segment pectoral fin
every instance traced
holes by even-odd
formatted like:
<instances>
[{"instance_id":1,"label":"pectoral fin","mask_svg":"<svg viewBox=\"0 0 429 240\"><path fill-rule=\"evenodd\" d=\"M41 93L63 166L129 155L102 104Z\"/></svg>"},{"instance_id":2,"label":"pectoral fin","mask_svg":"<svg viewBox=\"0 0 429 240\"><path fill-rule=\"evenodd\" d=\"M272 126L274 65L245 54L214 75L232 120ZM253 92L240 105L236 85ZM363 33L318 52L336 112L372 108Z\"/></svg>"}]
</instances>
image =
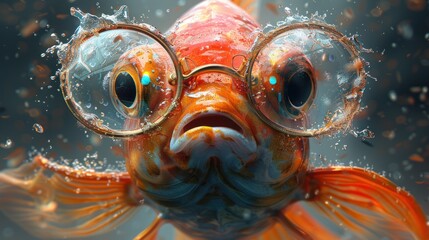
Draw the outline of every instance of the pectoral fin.
<instances>
[{"instance_id":1,"label":"pectoral fin","mask_svg":"<svg viewBox=\"0 0 429 240\"><path fill-rule=\"evenodd\" d=\"M156 219L153 221L151 225L147 227L147 228L134 238L134 240L157 240L158 238L158 234L160 229L164 223L164 220L161 215L158 215Z\"/></svg>"},{"instance_id":2,"label":"pectoral fin","mask_svg":"<svg viewBox=\"0 0 429 240\"><path fill-rule=\"evenodd\" d=\"M429 231L423 211L408 192L402 190L385 178L373 172L357 168L340 168L333 168L317 169L309 173L303 187L306 195L304 199L286 207L279 218L278 225L266 231L281 231L281 225L286 232L295 234L301 238L352 239L425 239L429 236ZM275 240L284 238L271 238Z\"/></svg>"},{"instance_id":3,"label":"pectoral fin","mask_svg":"<svg viewBox=\"0 0 429 240\"><path fill-rule=\"evenodd\" d=\"M0 172L0 210L30 233L43 239L50 238L79 238L95 234L105 233L121 223L129 217L140 204L142 200L141 196L131 183L128 173L100 173L78 170L53 163L38 155L31 163L25 164L16 169Z\"/></svg>"}]
</instances>

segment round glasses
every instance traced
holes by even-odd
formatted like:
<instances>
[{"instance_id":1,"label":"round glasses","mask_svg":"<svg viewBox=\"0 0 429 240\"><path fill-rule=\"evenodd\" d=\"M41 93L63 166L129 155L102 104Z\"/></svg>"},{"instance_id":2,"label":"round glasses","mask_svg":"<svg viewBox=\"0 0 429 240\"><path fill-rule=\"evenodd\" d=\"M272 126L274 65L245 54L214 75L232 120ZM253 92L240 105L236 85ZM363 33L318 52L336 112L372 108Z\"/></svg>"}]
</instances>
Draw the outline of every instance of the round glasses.
<instances>
[{"instance_id":1,"label":"round glasses","mask_svg":"<svg viewBox=\"0 0 429 240\"><path fill-rule=\"evenodd\" d=\"M359 52L352 41L340 33L334 27L318 22L304 22L282 26L265 35L261 34L256 40L249 52L243 54L241 66L237 68L215 64L200 66L190 70L185 59L179 59L173 47L160 32L148 25L115 24L92 31L81 33L75 38L69 47L61 73L61 88L67 104L74 115L83 125L100 134L117 137L133 136L150 131L161 124L179 103L182 94L183 82L193 76L206 72L222 72L246 82L249 101L260 118L275 129L294 136L314 136L331 133L346 128L360 107L360 101L365 85L365 75L363 62L359 57Z\"/></svg>"}]
</instances>

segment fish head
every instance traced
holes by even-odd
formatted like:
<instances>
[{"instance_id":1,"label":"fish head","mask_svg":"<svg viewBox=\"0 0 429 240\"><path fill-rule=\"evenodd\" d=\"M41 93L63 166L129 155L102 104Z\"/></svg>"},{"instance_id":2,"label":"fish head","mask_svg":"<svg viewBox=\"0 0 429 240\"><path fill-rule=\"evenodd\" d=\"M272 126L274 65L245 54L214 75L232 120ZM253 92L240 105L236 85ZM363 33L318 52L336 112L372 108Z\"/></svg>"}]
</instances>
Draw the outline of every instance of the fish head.
<instances>
[{"instance_id":1,"label":"fish head","mask_svg":"<svg viewBox=\"0 0 429 240\"><path fill-rule=\"evenodd\" d=\"M168 40L173 46L182 64L184 74L194 72L183 81L182 95L177 105L163 122L156 128L146 133L127 139L125 143L128 170L137 184L151 200L161 205L176 208L187 206L201 206L215 199L244 206L269 207L286 201L299 183L300 177L307 167L308 139L300 137L294 137L279 131L263 121L258 116L248 96L248 89L246 80L236 74L231 74L226 71L192 71L213 64L233 69L238 59L249 59L252 45L261 28L253 18L240 8L228 1L216 1L204 1L189 11L178 20L166 34ZM148 58L147 55L132 54L132 58L127 60L140 67L149 62L161 70L167 63L161 58ZM138 49L143 52L154 51L153 49Z\"/></svg>"},{"instance_id":2,"label":"fish head","mask_svg":"<svg viewBox=\"0 0 429 240\"><path fill-rule=\"evenodd\" d=\"M186 12L164 35L147 24L135 24L127 19L128 14L124 5L113 15L97 17L72 8L72 13L80 19L81 23L70 43L57 46L59 58L63 65L61 73L63 95L69 107L82 124L98 133L123 138L126 166L132 180L142 192L145 202L161 212L165 218L173 219L175 225L194 236L204 238L212 234L214 239L224 236L235 238L247 236L269 225L275 214L290 203L305 196L300 188L307 173L309 146L308 137L319 136L347 128L358 109L365 84L365 74L354 42L340 33L332 26L302 17L296 22L279 22L277 28L267 32L248 14L229 0L206 0Z\"/></svg>"},{"instance_id":3,"label":"fish head","mask_svg":"<svg viewBox=\"0 0 429 240\"><path fill-rule=\"evenodd\" d=\"M249 236L274 224L277 214L286 206L307 196L301 188L308 173L309 137L332 133L340 129L347 129L354 114L358 112L360 99L365 85L365 74L354 42L340 33L333 26L299 17L297 22L279 22L276 28L266 32L250 15L229 0L208 0L200 3L179 18L164 35L147 24L134 24L127 19L128 14L124 5L113 15L98 17L75 10L71 11L82 21L70 43L57 46L59 58L63 65L61 73L63 95L69 107L82 124L98 133L122 138L126 166L133 183L141 191L146 203L158 211L176 227L196 238L240 238ZM248 1L233 1L244 4Z\"/></svg>"}]
</instances>

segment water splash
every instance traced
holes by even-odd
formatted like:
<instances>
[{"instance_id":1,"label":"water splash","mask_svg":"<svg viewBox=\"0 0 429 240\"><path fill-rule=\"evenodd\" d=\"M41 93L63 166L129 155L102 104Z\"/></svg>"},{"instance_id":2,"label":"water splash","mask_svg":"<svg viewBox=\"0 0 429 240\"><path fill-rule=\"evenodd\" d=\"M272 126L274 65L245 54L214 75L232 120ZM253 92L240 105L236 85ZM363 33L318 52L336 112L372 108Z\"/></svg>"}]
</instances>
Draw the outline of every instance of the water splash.
<instances>
[{"instance_id":1,"label":"water splash","mask_svg":"<svg viewBox=\"0 0 429 240\"><path fill-rule=\"evenodd\" d=\"M70 10L71 15L79 19L80 21L80 25L74 34L79 34L80 31L90 31L113 24L122 23L132 23L129 18L128 9L127 5L123 5L112 15L108 15L104 14L100 17L87 13L85 13L80 10L73 7Z\"/></svg>"},{"instance_id":2,"label":"water splash","mask_svg":"<svg viewBox=\"0 0 429 240\"><path fill-rule=\"evenodd\" d=\"M125 24L130 24L134 23L130 20L127 6L123 5L116 11L111 15L102 14L101 17L96 16L89 13L85 13L79 9L72 7L70 10L71 15L79 19L80 24L71 38L67 43L63 43L58 41L58 44L51 47L46 50L46 53L53 54L56 52L60 62L64 67L67 63L69 53L72 47L80 44L79 39L80 37L90 33L96 31L101 28L111 26L109 25L122 23Z\"/></svg>"},{"instance_id":3,"label":"water splash","mask_svg":"<svg viewBox=\"0 0 429 240\"><path fill-rule=\"evenodd\" d=\"M326 15L320 16L317 12L309 17L302 15L301 16L298 12L294 13L289 7L284 7L284 12L286 16L284 20L277 21L274 25L270 24L266 24L262 31L264 33L268 33L272 31L276 30L277 27L280 27L296 23L311 22L318 22L323 24L327 24L324 19L325 19Z\"/></svg>"}]
</instances>

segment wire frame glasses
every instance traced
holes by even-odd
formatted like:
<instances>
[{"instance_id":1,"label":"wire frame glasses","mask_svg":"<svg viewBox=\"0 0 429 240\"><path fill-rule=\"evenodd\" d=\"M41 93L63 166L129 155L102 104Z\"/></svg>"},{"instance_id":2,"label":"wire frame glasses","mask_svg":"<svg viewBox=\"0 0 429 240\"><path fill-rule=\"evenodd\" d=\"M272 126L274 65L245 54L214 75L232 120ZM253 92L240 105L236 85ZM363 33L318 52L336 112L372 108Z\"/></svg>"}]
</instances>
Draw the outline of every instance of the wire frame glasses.
<instances>
[{"instance_id":1,"label":"wire frame glasses","mask_svg":"<svg viewBox=\"0 0 429 240\"><path fill-rule=\"evenodd\" d=\"M79 34L73 41L68 51L61 73L61 88L67 104L74 115L83 125L100 134L117 137L128 137L151 131L162 123L179 103L183 88L183 82L195 75L207 72L221 72L246 82L250 104L260 118L267 124L278 130L294 136L315 136L330 133L345 128L359 109L360 101L365 85L365 71L357 49L352 41L337 31L334 27L318 22L304 22L282 26L267 34L261 34L256 40L249 52L243 54L241 66L237 68L215 64L200 66L189 70L186 65L186 60L178 58L173 47L162 34L149 25L114 24L92 31Z\"/></svg>"}]
</instances>

